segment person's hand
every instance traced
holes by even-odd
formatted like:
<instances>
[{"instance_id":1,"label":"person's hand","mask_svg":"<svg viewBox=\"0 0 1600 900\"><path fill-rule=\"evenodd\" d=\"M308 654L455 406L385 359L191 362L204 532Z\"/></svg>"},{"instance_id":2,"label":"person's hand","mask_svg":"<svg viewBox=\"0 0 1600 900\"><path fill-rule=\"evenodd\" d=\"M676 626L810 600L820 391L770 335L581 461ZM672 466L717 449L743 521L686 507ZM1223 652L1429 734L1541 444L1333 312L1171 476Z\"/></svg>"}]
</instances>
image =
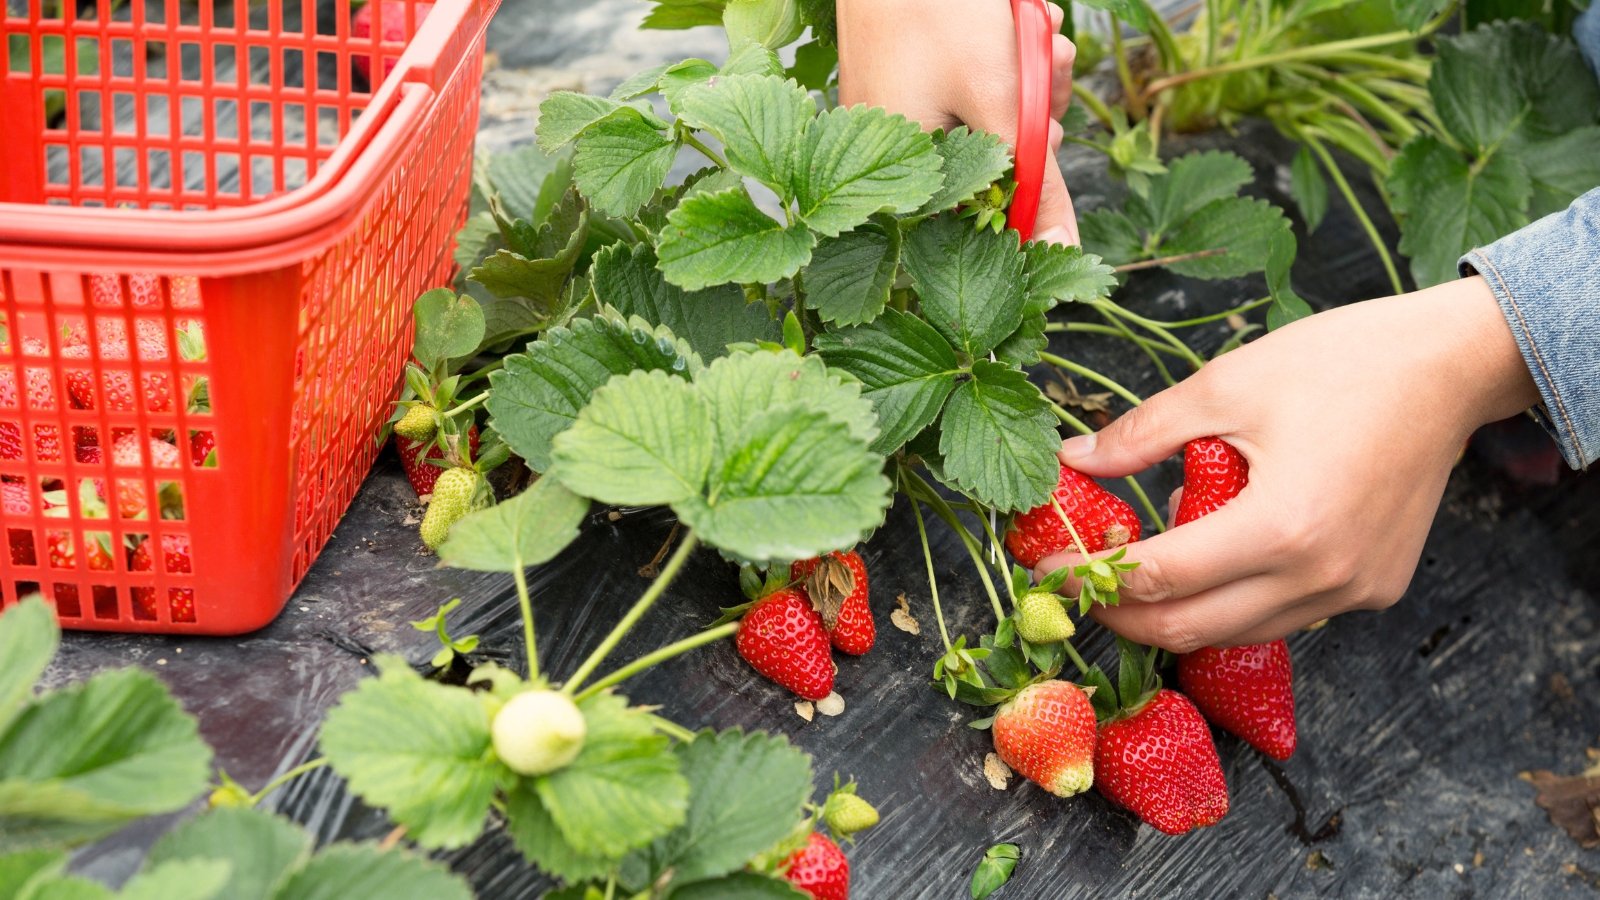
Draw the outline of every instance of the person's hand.
<instances>
[{"instance_id":1,"label":"person's hand","mask_svg":"<svg viewBox=\"0 0 1600 900\"><path fill-rule=\"evenodd\" d=\"M1095 436L1064 441L1061 461L1095 477L1131 475L1171 456L1190 439L1216 434L1236 447L1250 463L1249 484L1239 496L1205 517L1128 546L1127 561L1140 563L1126 578L1119 607L1096 607L1095 618L1128 638L1181 653L1205 646L1261 643L1349 609L1383 609L1399 599L1410 582L1454 462L1473 429L1532 407L1539 396L1508 326L1483 278L1476 277L1401 296L1355 304L1295 322L1206 365L1201 371L1121 417ZM1081 560L1074 553L1043 560L1040 574Z\"/></svg>"},{"instance_id":2,"label":"person's hand","mask_svg":"<svg viewBox=\"0 0 1600 900\"><path fill-rule=\"evenodd\" d=\"M901 114L930 130L960 126L996 133L1014 145L1018 129L1019 60L1015 28L1009 0L841 0L837 3L840 59L839 100L845 106L865 104ZM1054 27L1050 146L1052 158L1047 162L1035 238L1047 242L1077 244L1078 231L1072 203L1055 155L1063 139L1059 121L1070 101L1074 45L1059 33L1064 11L1053 3L1049 6Z\"/></svg>"}]
</instances>

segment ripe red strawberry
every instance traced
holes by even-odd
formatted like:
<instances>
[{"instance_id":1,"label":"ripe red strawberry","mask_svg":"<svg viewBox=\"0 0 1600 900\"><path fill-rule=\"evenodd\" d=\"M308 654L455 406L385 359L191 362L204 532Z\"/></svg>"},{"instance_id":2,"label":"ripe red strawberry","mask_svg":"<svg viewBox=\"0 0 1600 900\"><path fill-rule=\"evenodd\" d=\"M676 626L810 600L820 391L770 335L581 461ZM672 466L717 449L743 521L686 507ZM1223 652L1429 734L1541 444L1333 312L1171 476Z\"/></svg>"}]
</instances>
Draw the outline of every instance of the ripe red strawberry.
<instances>
[{"instance_id":1,"label":"ripe red strawberry","mask_svg":"<svg viewBox=\"0 0 1600 900\"><path fill-rule=\"evenodd\" d=\"M27 408L34 410L52 410L56 408L55 392L52 386L49 371L42 368L30 367L25 369L25 377L28 387ZM52 462L61 460L60 434L57 425L33 425L35 453L39 460ZM17 421L2 421L0 425L0 460L20 460L24 458L23 428ZM20 406L15 371L8 365L0 364L0 408L16 409ZM23 340L24 353L31 356L44 356L50 352L46 344L35 338L27 338Z\"/></svg>"},{"instance_id":2,"label":"ripe red strawberry","mask_svg":"<svg viewBox=\"0 0 1600 900\"><path fill-rule=\"evenodd\" d=\"M848 900L849 884L849 863L843 852L833 840L819 833L811 832L805 847L791 854L784 862L784 877L797 888L816 900Z\"/></svg>"},{"instance_id":3,"label":"ripe red strawberry","mask_svg":"<svg viewBox=\"0 0 1600 900\"><path fill-rule=\"evenodd\" d=\"M214 433L210 431L195 431L191 433L190 445L192 465L198 468L206 465L211 453L215 450L216 442Z\"/></svg>"},{"instance_id":4,"label":"ripe red strawberry","mask_svg":"<svg viewBox=\"0 0 1600 900\"><path fill-rule=\"evenodd\" d=\"M1096 714L1087 694L1077 685L1063 680L1051 680L1027 686L998 709L992 725L995 750L1002 760L1015 771L1056 796L1069 797L1087 790L1094 782L1094 761L1096 737Z\"/></svg>"},{"instance_id":5,"label":"ripe red strawberry","mask_svg":"<svg viewBox=\"0 0 1600 900\"><path fill-rule=\"evenodd\" d=\"M191 573L192 568L189 539L186 535L168 535L162 536L163 564L166 573ZM195 622L193 590L185 588L168 591L170 620L179 623ZM158 589L147 587L135 587L131 591L136 619L153 620L158 618L157 598ZM130 557L130 569L135 572L150 572L156 570L151 548L154 542L148 539L136 548Z\"/></svg>"},{"instance_id":6,"label":"ripe red strawberry","mask_svg":"<svg viewBox=\"0 0 1600 900\"><path fill-rule=\"evenodd\" d=\"M1233 648L1206 648L1180 656L1178 666L1179 684L1211 722L1236 735L1274 759L1285 760L1293 754L1297 739L1290 653L1284 640ZM1238 451L1224 441L1213 437L1189 441L1184 451L1185 485L1174 521L1179 525L1191 522L1218 509L1240 493L1248 483L1248 463Z\"/></svg>"},{"instance_id":7,"label":"ripe red strawberry","mask_svg":"<svg viewBox=\"0 0 1600 900\"><path fill-rule=\"evenodd\" d=\"M30 494L25 484L11 481L0 482L0 505L7 516L25 517L31 515L32 507ZM8 529L8 539L12 564L32 566L36 564L37 558L30 531L18 529Z\"/></svg>"},{"instance_id":8,"label":"ripe red strawberry","mask_svg":"<svg viewBox=\"0 0 1600 900\"><path fill-rule=\"evenodd\" d=\"M1109 801L1129 809L1153 827L1167 834L1182 834L1198 827L1212 826L1227 813L1229 805L1227 787L1209 728L1191 701L1181 693L1163 688L1144 706L1129 717L1109 722L1101 728L1095 754L1096 787Z\"/></svg>"},{"instance_id":9,"label":"ripe red strawberry","mask_svg":"<svg viewBox=\"0 0 1600 900\"><path fill-rule=\"evenodd\" d=\"M382 38L384 42L403 43L408 39L405 29L406 17L406 4L397 0L381 0L383 25ZM352 18L351 31L353 38L360 39L370 38L372 31L373 7L378 3L370 2L363 5ZM371 83L371 60L365 55L355 55L352 59L356 71ZM414 6L417 28L432 9L432 3L419 3ZM390 57L384 63L384 77L388 76L394 69L398 60ZM371 84L375 90L378 84Z\"/></svg>"},{"instance_id":10,"label":"ripe red strawberry","mask_svg":"<svg viewBox=\"0 0 1600 900\"><path fill-rule=\"evenodd\" d=\"M1184 448L1184 487L1174 520L1177 525L1188 523L1218 509L1242 491L1248 483L1248 462L1235 448L1219 438L1209 437L1190 441Z\"/></svg>"},{"instance_id":11,"label":"ripe red strawberry","mask_svg":"<svg viewBox=\"0 0 1600 900\"><path fill-rule=\"evenodd\" d=\"M135 409L132 375L128 371L108 370L101 372L106 408L112 411L130 411ZM99 324L99 358L103 360L129 360L130 356L125 325L118 319L104 319ZM167 359L168 351L161 327L158 323L139 319L137 324L138 338L138 357L141 363L156 364ZM168 412L172 405L171 381L167 373L146 371L141 378L145 408L152 412ZM94 372L83 369L69 369L66 377L67 387L74 409L95 409L98 395ZM91 354L87 343L74 343L64 347L61 352L63 358L87 360Z\"/></svg>"},{"instance_id":12,"label":"ripe red strawberry","mask_svg":"<svg viewBox=\"0 0 1600 900\"><path fill-rule=\"evenodd\" d=\"M443 445L436 442L425 458L419 458L421 449L426 442L416 442L396 436L395 441L408 479L419 497L426 497L432 494L434 486L444 468L426 463L425 459L445 459ZM468 434L471 453L475 459L479 448L478 432L475 425L468 428Z\"/></svg>"},{"instance_id":13,"label":"ripe red strawberry","mask_svg":"<svg viewBox=\"0 0 1600 900\"><path fill-rule=\"evenodd\" d=\"M148 447L149 463L154 468L176 469L180 464L181 457L176 446L151 437L143 438L133 432L117 438L112 449L113 466L137 468L146 464L144 448ZM146 514L147 506L144 486L130 473L124 473L117 483L117 507L121 516L125 518L137 518Z\"/></svg>"},{"instance_id":14,"label":"ripe red strawberry","mask_svg":"<svg viewBox=\"0 0 1600 900\"><path fill-rule=\"evenodd\" d=\"M852 551L829 553L830 565L824 567L822 558L797 561L791 565L790 576L792 581L804 581L806 592L822 616L832 646L847 654L862 655L869 651L875 642L875 624L869 604L869 586L866 568L859 554Z\"/></svg>"},{"instance_id":15,"label":"ripe red strawberry","mask_svg":"<svg viewBox=\"0 0 1600 900\"><path fill-rule=\"evenodd\" d=\"M103 459L97 430L91 427L74 429L74 453L77 462L84 464L97 465L101 463Z\"/></svg>"},{"instance_id":16,"label":"ripe red strawberry","mask_svg":"<svg viewBox=\"0 0 1600 900\"><path fill-rule=\"evenodd\" d=\"M1111 549L1139 539L1142 524L1131 506L1082 473L1063 465L1054 497L1073 525L1089 554ZM1018 562L1028 568L1034 568L1046 557L1076 548L1070 532L1051 503L1047 503L1014 517L1012 528L1004 537L1007 548Z\"/></svg>"},{"instance_id":17,"label":"ripe red strawberry","mask_svg":"<svg viewBox=\"0 0 1600 900\"><path fill-rule=\"evenodd\" d=\"M53 531L47 537L49 565L56 568L70 569L75 567L75 542L71 532ZM86 561L90 570L109 571L113 568L113 561L109 551L106 537L88 539Z\"/></svg>"},{"instance_id":18,"label":"ripe red strawberry","mask_svg":"<svg viewBox=\"0 0 1600 900\"><path fill-rule=\"evenodd\" d=\"M806 699L821 700L833 691L834 671L827 634L822 619L803 592L795 589L782 589L756 602L741 620L735 640L738 653L762 675Z\"/></svg>"},{"instance_id":19,"label":"ripe red strawberry","mask_svg":"<svg viewBox=\"0 0 1600 900\"><path fill-rule=\"evenodd\" d=\"M1287 760L1295 750L1297 739L1291 661L1286 643L1282 639L1268 643L1229 648L1205 648L1179 657L1178 678L1181 687L1208 719L1274 759Z\"/></svg>"}]
</instances>

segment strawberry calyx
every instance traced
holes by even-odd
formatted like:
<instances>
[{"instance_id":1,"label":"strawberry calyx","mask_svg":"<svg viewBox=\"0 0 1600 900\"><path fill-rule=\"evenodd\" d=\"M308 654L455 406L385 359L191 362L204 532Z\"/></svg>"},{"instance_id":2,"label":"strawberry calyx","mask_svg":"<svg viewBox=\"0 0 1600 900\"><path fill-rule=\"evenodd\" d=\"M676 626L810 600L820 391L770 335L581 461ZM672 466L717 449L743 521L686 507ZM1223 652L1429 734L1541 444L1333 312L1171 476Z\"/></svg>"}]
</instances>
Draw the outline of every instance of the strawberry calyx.
<instances>
[{"instance_id":1,"label":"strawberry calyx","mask_svg":"<svg viewBox=\"0 0 1600 900\"><path fill-rule=\"evenodd\" d=\"M738 620L758 602L777 592L794 586L795 582L788 578L789 565L775 564L763 570L746 563L740 567L739 581L741 593L748 599L743 603L719 608L719 617L707 627L712 628Z\"/></svg>"},{"instance_id":2,"label":"strawberry calyx","mask_svg":"<svg viewBox=\"0 0 1600 900\"><path fill-rule=\"evenodd\" d=\"M1116 685L1098 665L1090 667L1084 676L1086 687L1094 689L1090 695L1100 725L1135 717L1156 698L1163 686L1158 667L1162 654L1158 648L1140 645L1118 636L1117 643L1119 660Z\"/></svg>"},{"instance_id":3,"label":"strawberry calyx","mask_svg":"<svg viewBox=\"0 0 1600 900\"><path fill-rule=\"evenodd\" d=\"M835 772L834 788L819 809L822 820L832 834L844 841L853 843L855 834L876 826L881 818L873 805L858 795L858 784L853 780L841 784L840 776Z\"/></svg>"},{"instance_id":4,"label":"strawberry calyx","mask_svg":"<svg viewBox=\"0 0 1600 900\"><path fill-rule=\"evenodd\" d=\"M991 230L998 234L1004 230L1008 211L1016 188L1016 182L1008 177L992 184L963 205L958 214L959 219L973 219L975 229L979 231Z\"/></svg>"},{"instance_id":5,"label":"strawberry calyx","mask_svg":"<svg viewBox=\"0 0 1600 900\"><path fill-rule=\"evenodd\" d=\"M1139 563L1122 561L1126 555L1127 547L1120 547L1109 555L1089 560L1072 568L1071 575L1081 580L1078 599L1080 615L1086 614L1092 605L1114 606L1120 604L1120 589L1125 585L1121 575L1137 568Z\"/></svg>"}]
</instances>

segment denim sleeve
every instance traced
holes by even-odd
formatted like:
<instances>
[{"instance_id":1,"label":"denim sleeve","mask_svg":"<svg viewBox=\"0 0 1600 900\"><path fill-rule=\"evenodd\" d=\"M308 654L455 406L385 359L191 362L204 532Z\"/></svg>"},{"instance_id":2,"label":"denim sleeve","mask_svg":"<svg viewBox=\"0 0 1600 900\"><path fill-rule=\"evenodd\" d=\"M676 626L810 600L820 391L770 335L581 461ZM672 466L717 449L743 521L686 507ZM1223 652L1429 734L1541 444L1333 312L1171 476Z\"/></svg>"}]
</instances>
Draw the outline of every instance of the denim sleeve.
<instances>
[{"instance_id":1,"label":"denim sleeve","mask_svg":"<svg viewBox=\"0 0 1600 900\"><path fill-rule=\"evenodd\" d=\"M1583 469L1600 458L1600 191L1599 187L1578 198L1567 210L1551 215L1462 257L1459 264L1462 274L1482 274L1495 296L1540 392L1542 403L1536 414L1557 441L1568 465Z\"/></svg>"}]
</instances>

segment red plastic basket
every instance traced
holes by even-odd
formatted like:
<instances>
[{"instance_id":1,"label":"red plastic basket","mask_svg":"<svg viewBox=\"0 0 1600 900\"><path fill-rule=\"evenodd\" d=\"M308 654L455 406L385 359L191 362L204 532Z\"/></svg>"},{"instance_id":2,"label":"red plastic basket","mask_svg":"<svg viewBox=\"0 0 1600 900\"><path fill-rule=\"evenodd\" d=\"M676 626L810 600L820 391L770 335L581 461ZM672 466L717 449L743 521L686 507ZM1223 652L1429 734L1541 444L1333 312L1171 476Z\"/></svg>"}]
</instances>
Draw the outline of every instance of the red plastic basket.
<instances>
[{"instance_id":1,"label":"red plastic basket","mask_svg":"<svg viewBox=\"0 0 1600 900\"><path fill-rule=\"evenodd\" d=\"M5 7L0 52L0 431L0 599L7 605L36 590L55 602L62 625L81 629L236 635L275 618L331 533L370 466L411 343L411 300L450 279L452 239L466 214L486 26L499 0L373 0L371 36L354 38L349 0L32 0L24 17ZM373 92L354 69L371 60L374 75L395 67Z\"/></svg>"}]
</instances>

